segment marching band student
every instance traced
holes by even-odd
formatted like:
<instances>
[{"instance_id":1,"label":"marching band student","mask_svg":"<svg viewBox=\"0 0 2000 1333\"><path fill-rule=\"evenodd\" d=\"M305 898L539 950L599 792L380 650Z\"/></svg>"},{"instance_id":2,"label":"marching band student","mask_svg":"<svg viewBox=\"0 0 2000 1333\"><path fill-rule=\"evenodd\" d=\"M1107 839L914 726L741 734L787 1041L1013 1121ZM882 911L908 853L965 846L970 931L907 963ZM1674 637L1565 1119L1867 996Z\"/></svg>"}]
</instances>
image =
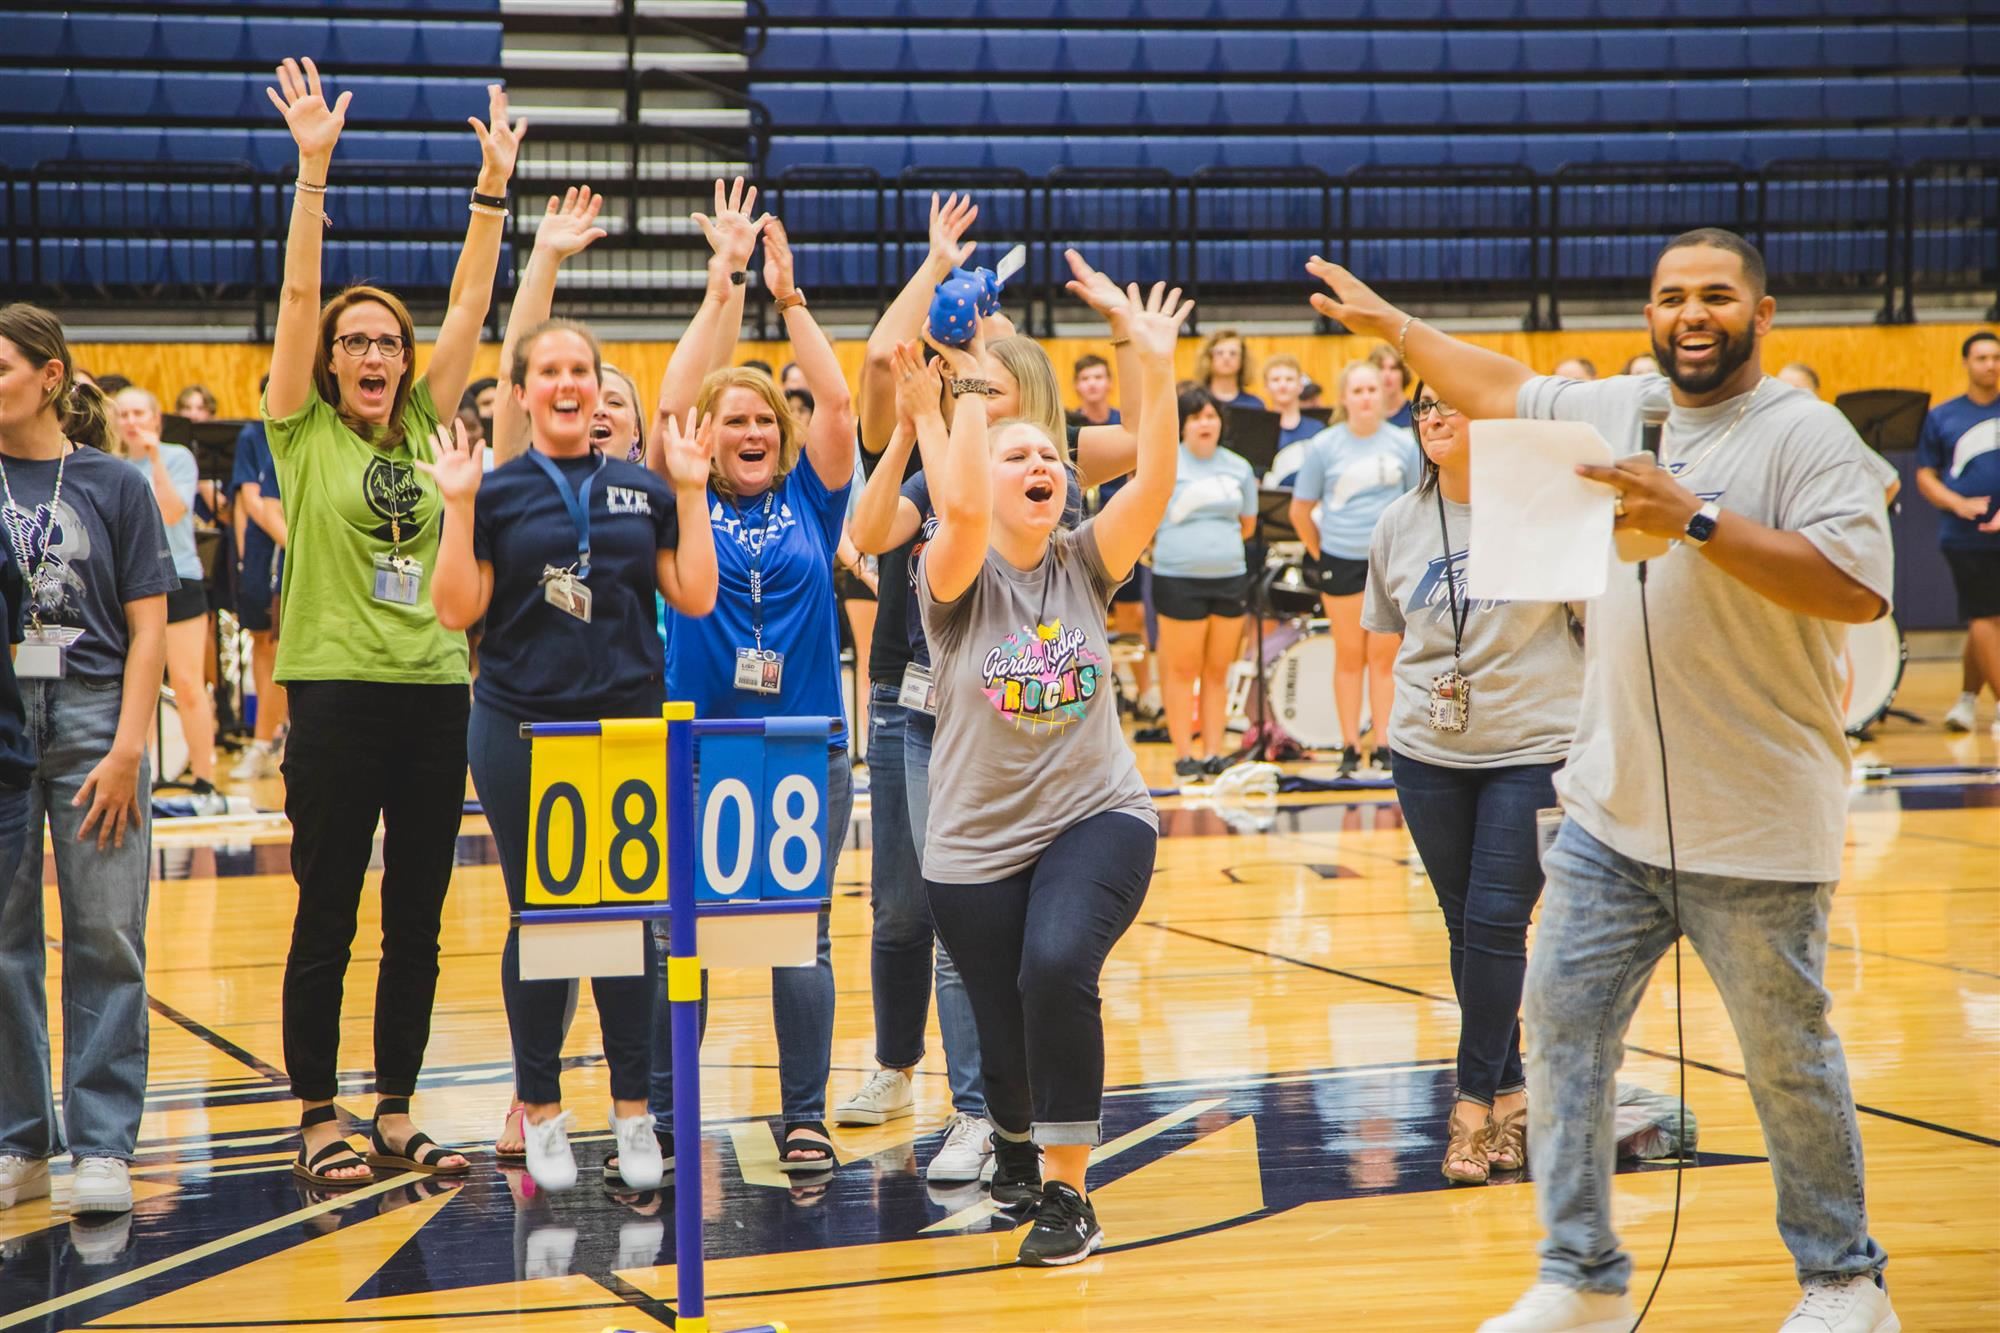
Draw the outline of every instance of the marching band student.
<instances>
[{"instance_id":1,"label":"marching band student","mask_svg":"<svg viewBox=\"0 0 2000 1333\"><path fill-rule=\"evenodd\" d=\"M985 1086L996 1138L993 1198L1002 1204L1041 1197L1037 1220L1019 1250L1023 1264L1077 1263L1101 1245L1104 1236L1085 1192L1085 1168L1099 1133L1104 1061L1098 978L1107 954L1135 917L1151 877L1158 819L1118 720L1102 608L1153 537L1173 490L1176 441L1172 356L1179 329L1193 307L1160 285L1147 302L1131 287L1125 324L1142 366L1143 413L1137 474L1103 509L1072 532L1059 526L1070 484L1060 440L1032 421L1001 422L989 432L983 412L955 411L949 435L938 403L938 374L906 350L897 357L900 380L919 382L914 419L940 521L918 560L917 596L934 658L938 707L936 759L954 781L935 787L926 836L924 870L932 916L966 983L979 1030ZM942 349L954 399L977 391L978 362L965 350Z\"/></svg>"},{"instance_id":2,"label":"marching band student","mask_svg":"<svg viewBox=\"0 0 2000 1333\"><path fill-rule=\"evenodd\" d=\"M442 625L458 630L486 618L468 744L472 773L497 844L512 909L526 905L531 744L519 734L522 722L657 717L667 696L653 614L656 593L682 616L705 616L714 605L717 578L707 514L708 432L667 422L663 450L669 487L646 468L604 453L591 440L602 361L594 338L581 325L550 319L517 340L506 378L511 398L531 424L530 450L485 476L463 433L440 428L436 462L417 465L437 480L446 515L431 595ZM518 929L509 929L501 967L518 1093L526 1109L526 1165L539 1185L556 1191L574 1185L577 1173L561 1102L560 1063L570 983L520 978ZM657 1187L664 1167L648 1109L654 982L651 932L645 932L647 969L637 977L598 977L592 981L610 1075L618 1173L628 1187Z\"/></svg>"},{"instance_id":3,"label":"marching band student","mask_svg":"<svg viewBox=\"0 0 2000 1333\"><path fill-rule=\"evenodd\" d=\"M287 717L286 694L274 679L278 627L274 618L286 533L282 501L264 424L257 420L245 423L237 438L231 483L231 504L238 535L238 585L236 612L240 626L249 633L257 702L253 742L246 748L230 775L240 781L277 777L278 734ZM260 383L260 396L269 382Z\"/></svg>"},{"instance_id":4,"label":"marching band student","mask_svg":"<svg viewBox=\"0 0 2000 1333\"><path fill-rule=\"evenodd\" d=\"M23 638L10 667L0 669L0 1208L49 1194L47 1162L66 1141L75 1163L69 1206L76 1213L125 1212L133 1206L130 1171L145 1101L149 1038L145 935L151 854L147 737L155 714L164 663L167 595L178 585L158 508L145 479L127 463L101 452L112 439L107 402L95 387L77 385L63 326L45 309L18 304L0 308L0 484L8 543L9 639ZM44 918L44 820L50 829L62 915L63 1091L60 1130L53 1117L45 979L49 947Z\"/></svg>"},{"instance_id":5,"label":"marching band student","mask_svg":"<svg viewBox=\"0 0 2000 1333\"><path fill-rule=\"evenodd\" d=\"M352 287L320 306L326 174L352 93L328 105L314 63L286 61L270 94L299 146L299 162L271 372L263 409L289 526L277 676L289 691L293 725L282 766L300 897L284 984L284 1055L301 1114L302 1145L293 1171L316 1185L343 1186L369 1179L371 1167L354 1154L334 1124L342 991L378 818L382 826L382 947L374 1009L376 1107L371 1163L395 1169L463 1175L470 1163L417 1130L408 1113L431 1027L442 911L463 810L469 700L466 637L440 624L427 589L436 561L442 507L434 480L415 465L431 462L441 406L456 405L467 380L490 298L506 212L503 200L525 126L508 126L506 93L490 87L490 123L471 120L483 155L466 237L426 375L415 376L413 323L400 299L376 287Z\"/></svg>"}]
</instances>

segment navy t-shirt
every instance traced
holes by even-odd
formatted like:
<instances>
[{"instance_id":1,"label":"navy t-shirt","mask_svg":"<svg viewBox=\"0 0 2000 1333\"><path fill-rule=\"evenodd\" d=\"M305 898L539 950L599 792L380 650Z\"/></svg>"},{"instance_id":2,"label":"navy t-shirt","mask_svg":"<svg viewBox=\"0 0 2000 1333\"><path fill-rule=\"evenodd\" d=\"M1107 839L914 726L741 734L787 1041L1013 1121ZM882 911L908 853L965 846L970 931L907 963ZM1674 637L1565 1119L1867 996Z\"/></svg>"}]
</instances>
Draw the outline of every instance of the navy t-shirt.
<instances>
[{"instance_id":1,"label":"navy t-shirt","mask_svg":"<svg viewBox=\"0 0 2000 1333\"><path fill-rule=\"evenodd\" d=\"M232 498L244 484L258 484L262 498L277 501L280 496L275 467L262 420L245 424L238 437L229 489ZM278 550L272 537L252 519L246 522L243 546L240 555L239 591L244 596L268 597L274 588L274 571Z\"/></svg>"},{"instance_id":2,"label":"navy t-shirt","mask_svg":"<svg viewBox=\"0 0 2000 1333\"><path fill-rule=\"evenodd\" d=\"M17 791L30 785L36 763L36 754L26 735L24 704L10 653L0 656L0 786ZM16 559L9 556L0 567L0 612L5 615L8 644L19 644L24 638L25 581Z\"/></svg>"},{"instance_id":3,"label":"navy t-shirt","mask_svg":"<svg viewBox=\"0 0 2000 1333\"><path fill-rule=\"evenodd\" d=\"M484 476L476 501L473 541L476 558L492 565L493 583L474 691L479 702L519 719L576 720L657 715L666 695L655 618L658 551L678 547L675 494L666 482L644 467L609 458L597 472L598 455L552 460L574 491L596 472L589 499L591 567L585 583L592 595L592 617L588 624L547 603L541 578L547 567L567 568L577 562L577 529L552 479L525 453Z\"/></svg>"},{"instance_id":4,"label":"navy t-shirt","mask_svg":"<svg viewBox=\"0 0 2000 1333\"><path fill-rule=\"evenodd\" d=\"M1982 407L1963 395L1930 408L1917 444L1917 466L1935 469L1944 485L1960 495L1990 497L1982 520L1967 520L1947 511L1939 514L1940 547L1965 550L2000 550L2000 532L1979 532L1981 522L1990 522L2000 505L2000 398Z\"/></svg>"},{"instance_id":5,"label":"navy t-shirt","mask_svg":"<svg viewBox=\"0 0 2000 1333\"><path fill-rule=\"evenodd\" d=\"M833 561L844 519L850 484L829 490L804 453L791 471L766 494L738 500L710 490L708 498L718 571L718 601L711 615L692 619L668 608L667 678L672 699L692 702L700 718L749 718L779 716L843 716ZM779 693L767 694L735 688L737 651L756 646L751 591L753 552L760 568L763 647L784 653ZM844 731L834 744L845 747Z\"/></svg>"}]
</instances>

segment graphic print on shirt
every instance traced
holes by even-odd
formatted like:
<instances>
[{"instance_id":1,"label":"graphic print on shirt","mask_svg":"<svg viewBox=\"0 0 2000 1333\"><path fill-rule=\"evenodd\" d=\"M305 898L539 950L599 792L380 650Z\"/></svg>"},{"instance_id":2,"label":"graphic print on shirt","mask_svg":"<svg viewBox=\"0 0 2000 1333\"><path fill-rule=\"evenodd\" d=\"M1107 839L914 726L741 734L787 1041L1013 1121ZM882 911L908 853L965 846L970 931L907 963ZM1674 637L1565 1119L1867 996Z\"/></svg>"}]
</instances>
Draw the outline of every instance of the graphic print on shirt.
<instances>
[{"instance_id":1,"label":"graphic print on shirt","mask_svg":"<svg viewBox=\"0 0 2000 1333\"><path fill-rule=\"evenodd\" d=\"M768 527L752 525L762 523L764 512L761 500L742 512L718 499L712 503L710 517L716 536L720 539L728 539L741 549L754 554L779 542L787 531L799 524L788 503L780 502L771 511Z\"/></svg>"},{"instance_id":2,"label":"graphic print on shirt","mask_svg":"<svg viewBox=\"0 0 2000 1333\"><path fill-rule=\"evenodd\" d=\"M933 514L924 519L909 551L906 567L909 584L912 593L916 592L919 573L919 557L936 534L939 524L939 518Z\"/></svg>"},{"instance_id":3,"label":"graphic print on shirt","mask_svg":"<svg viewBox=\"0 0 2000 1333\"><path fill-rule=\"evenodd\" d=\"M607 514L612 515L629 514L650 516L652 512L649 496L643 490L617 486L606 486Z\"/></svg>"},{"instance_id":4,"label":"graphic print on shirt","mask_svg":"<svg viewBox=\"0 0 2000 1333\"><path fill-rule=\"evenodd\" d=\"M1099 692L1105 673L1103 661L1086 647L1086 631L1065 626L1060 619L1031 627L1024 625L986 653L981 666L984 692L996 710L1016 723L1044 727L1055 733L1085 718L1088 704Z\"/></svg>"},{"instance_id":5,"label":"graphic print on shirt","mask_svg":"<svg viewBox=\"0 0 2000 1333\"><path fill-rule=\"evenodd\" d=\"M5 513L9 541L17 553L23 545L36 554L37 564L29 602L46 616L57 617L64 609L71 591L81 597L86 590L84 579L72 566L89 558L91 551L88 528L68 503L60 503L55 513L45 501L27 512L16 504L7 506ZM40 558L46 541L46 560Z\"/></svg>"},{"instance_id":6,"label":"graphic print on shirt","mask_svg":"<svg viewBox=\"0 0 2000 1333\"><path fill-rule=\"evenodd\" d=\"M1402 463L1392 452L1380 451L1360 459L1344 468L1323 501L1327 512L1338 511L1356 497L1381 488L1407 489Z\"/></svg>"},{"instance_id":7,"label":"graphic print on shirt","mask_svg":"<svg viewBox=\"0 0 2000 1333\"><path fill-rule=\"evenodd\" d=\"M395 462L379 456L370 459L363 476L363 493L368 510L382 521L372 534L378 541L389 542L394 540L396 527L401 527L401 539L406 543L414 541L421 527L416 520L417 509L422 493L414 466L408 462Z\"/></svg>"},{"instance_id":8,"label":"graphic print on shirt","mask_svg":"<svg viewBox=\"0 0 2000 1333\"><path fill-rule=\"evenodd\" d=\"M1233 518L1239 514L1242 501L1242 490L1236 478L1225 475L1213 475L1177 488L1170 501L1168 510L1163 522L1167 524L1185 523L1203 511L1212 508Z\"/></svg>"},{"instance_id":9,"label":"graphic print on shirt","mask_svg":"<svg viewBox=\"0 0 2000 1333\"><path fill-rule=\"evenodd\" d=\"M1460 550L1451 554L1452 587L1448 593L1445 579L1447 562L1444 556L1432 557L1412 596L1412 617L1416 608L1430 608L1436 623L1450 625L1452 618L1452 595L1456 596L1457 602L1464 615L1490 611L1503 604L1500 599L1470 599L1468 592L1469 561L1467 550Z\"/></svg>"},{"instance_id":10,"label":"graphic print on shirt","mask_svg":"<svg viewBox=\"0 0 2000 1333\"><path fill-rule=\"evenodd\" d=\"M1990 418L1976 424L1960 435L1954 446L1948 476L1958 478L1975 459L2000 449L2000 418Z\"/></svg>"}]
</instances>

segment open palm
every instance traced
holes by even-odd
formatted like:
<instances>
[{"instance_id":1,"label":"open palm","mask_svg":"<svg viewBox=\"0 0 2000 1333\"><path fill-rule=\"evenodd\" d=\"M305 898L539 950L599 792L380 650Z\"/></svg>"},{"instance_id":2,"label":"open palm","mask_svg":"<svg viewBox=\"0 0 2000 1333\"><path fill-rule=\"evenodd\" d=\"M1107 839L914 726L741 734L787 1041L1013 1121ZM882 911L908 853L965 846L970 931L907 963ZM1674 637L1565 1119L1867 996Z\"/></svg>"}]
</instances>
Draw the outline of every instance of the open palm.
<instances>
[{"instance_id":1,"label":"open palm","mask_svg":"<svg viewBox=\"0 0 2000 1333\"><path fill-rule=\"evenodd\" d=\"M793 254L784 227L778 219L767 215L763 222L763 241L765 260L763 273L766 290L774 300L790 296L796 288Z\"/></svg>"},{"instance_id":2,"label":"open palm","mask_svg":"<svg viewBox=\"0 0 2000 1333\"><path fill-rule=\"evenodd\" d=\"M469 446L463 422L455 416L449 424L442 423L434 430L434 462L415 461L415 466L433 477L443 500L448 504L465 503L475 497L483 478L483 457Z\"/></svg>"},{"instance_id":3,"label":"open palm","mask_svg":"<svg viewBox=\"0 0 2000 1333\"><path fill-rule=\"evenodd\" d=\"M502 187L511 179L518 157L520 144L527 130L527 121L523 119L509 123L508 114L508 98L503 84L492 84L488 86L489 100L489 119L484 123L476 117L468 117L468 122L479 139L482 156L481 178Z\"/></svg>"},{"instance_id":4,"label":"open palm","mask_svg":"<svg viewBox=\"0 0 2000 1333\"><path fill-rule=\"evenodd\" d=\"M710 465L713 453L713 417L702 417L697 426L695 412L691 407L684 424L669 414L662 416L663 452L667 477L677 491L705 490L710 478Z\"/></svg>"},{"instance_id":5,"label":"open palm","mask_svg":"<svg viewBox=\"0 0 2000 1333\"><path fill-rule=\"evenodd\" d=\"M568 188L561 199L551 196L543 219L534 239L536 248L549 252L559 259L566 259L579 253L609 233L595 224L604 199L586 186Z\"/></svg>"},{"instance_id":6,"label":"open palm","mask_svg":"<svg viewBox=\"0 0 2000 1333\"><path fill-rule=\"evenodd\" d=\"M753 221L751 215L758 193L754 185L746 187L744 179L738 176L730 186L719 178L714 184L714 215L698 213L692 215L717 256L723 259L732 271L747 269L759 234L770 220L769 216Z\"/></svg>"},{"instance_id":7,"label":"open palm","mask_svg":"<svg viewBox=\"0 0 2000 1333\"><path fill-rule=\"evenodd\" d=\"M1150 359L1171 361L1181 330L1194 308L1193 300L1181 301L1181 288L1167 289L1165 283L1156 283L1150 295L1142 299L1139 286L1135 283L1127 288L1127 300L1134 311L1129 320L1129 335L1140 354Z\"/></svg>"},{"instance_id":8,"label":"open palm","mask_svg":"<svg viewBox=\"0 0 2000 1333\"><path fill-rule=\"evenodd\" d=\"M301 62L288 57L276 70L279 88L267 88L267 95L283 116L303 157L329 157L341 133L352 93L344 91L330 108L324 97L321 78L314 62L309 57Z\"/></svg>"}]
</instances>

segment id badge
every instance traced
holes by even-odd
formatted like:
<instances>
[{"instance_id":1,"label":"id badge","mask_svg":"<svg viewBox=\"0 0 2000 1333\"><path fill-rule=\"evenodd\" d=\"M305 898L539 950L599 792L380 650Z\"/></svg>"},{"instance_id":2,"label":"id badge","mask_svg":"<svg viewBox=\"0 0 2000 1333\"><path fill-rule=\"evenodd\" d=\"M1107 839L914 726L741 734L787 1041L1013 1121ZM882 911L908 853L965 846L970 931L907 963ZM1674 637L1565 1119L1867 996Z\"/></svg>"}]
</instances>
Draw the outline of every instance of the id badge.
<instances>
[{"instance_id":1,"label":"id badge","mask_svg":"<svg viewBox=\"0 0 2000 1333\"><path fill-rule=\"evenodd\" d=\"M544 592L545 601L559 610L586 624L590 623L592 616L592 593L589 587L571 573L561 572L545 577Z\"/></svg>"},{"instance_id":2,"label":"id badge","mask_svg":"<svg viewBox=\"0 0 2000 1333\"><path fill-rule=\"evenodd\" d=\"M775 695L781 692L783 654L774 650L763 650L752 648L739 648L736 659L735 688L758 694Z\"/></svg>"},{"instance_id":3,"label":"id badge","mask_svg":"<svg viewBox=\"0 0 2000 1333\"><path fill-rule=\"evenodd\" d=\"M373 557L374 573L373 594L374 600L401 605L414 606L419 602L422 574L421 562L409 557L397 557L378 554Z\"/></svg>"},{"instance_id":4,"label":"id badge","mask_svg":"<svg viewBox=\"0 0 2000 1333\"><path fill-rule=\"evenodd\" d=\"M902 679L898 700L900 706L932 716L936 714L937 697L935 681L931 670L919 663L912 662L907 666Z\"/></svg>"},{"instance_id":5,"label":"id badge","mask_svg":"<svg viewBox=\"0 0 2000 1333\"><path fill-rule=\"evenodd\" d=\"M15 653L13 664L16 677L23 679L63 679L67 673L67 654L71 647L82 635L83 630L58 626L30 627Z\"/></svg>"},{"instance_id":6,"label":"id badge","mask_svg":"<svg viewBox=\"0 0 2000 1333\"><path fill-rule=\"evenodd\" d=\"M1428 723L1434 730L1463 733L1468 729L1470 682L1458 671L1454 670L1434 676L1428 702Z\"/></svg>"}]
</instances>

